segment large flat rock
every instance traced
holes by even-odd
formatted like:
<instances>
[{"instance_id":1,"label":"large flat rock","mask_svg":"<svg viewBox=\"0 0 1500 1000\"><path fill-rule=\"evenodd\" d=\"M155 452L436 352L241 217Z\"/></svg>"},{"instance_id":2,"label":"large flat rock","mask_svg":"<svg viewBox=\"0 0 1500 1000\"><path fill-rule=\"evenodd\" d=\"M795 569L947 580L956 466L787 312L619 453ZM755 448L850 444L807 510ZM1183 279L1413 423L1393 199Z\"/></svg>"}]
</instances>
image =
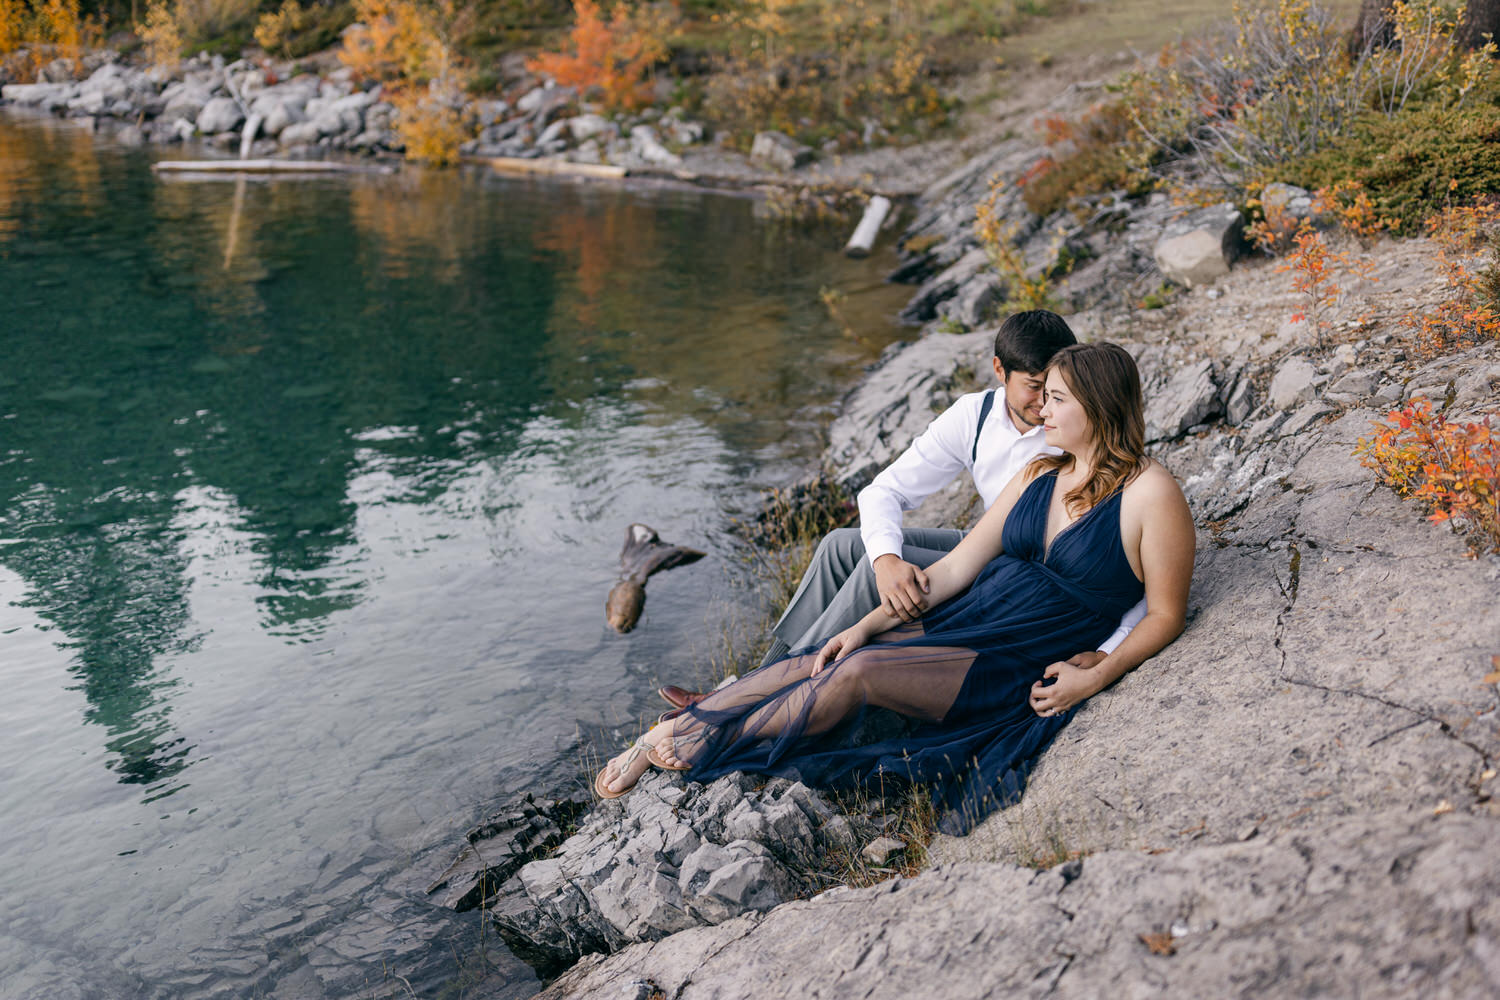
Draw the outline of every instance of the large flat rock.
<instances>
[{"instance_id":1,"label":"large flat rock","mask_svg":"<svg viewBox=\"0 0 1500 1000\"><path fill-rule=\"evenodd\" d=\"M1301 832L1243 843L1196 846L1160 854L1114 850L1042 871L1005 864L954 864L864 890L840 890L774 910L585 960L543 992L543 998L665 995L674 998L841 998L1122 997L1417 996L1490 997L1500 976L1500 870L1490 861L1500 844L1500 825L1488 818L1395 811L1364 814Z\"/></svg>"}]
</instances>

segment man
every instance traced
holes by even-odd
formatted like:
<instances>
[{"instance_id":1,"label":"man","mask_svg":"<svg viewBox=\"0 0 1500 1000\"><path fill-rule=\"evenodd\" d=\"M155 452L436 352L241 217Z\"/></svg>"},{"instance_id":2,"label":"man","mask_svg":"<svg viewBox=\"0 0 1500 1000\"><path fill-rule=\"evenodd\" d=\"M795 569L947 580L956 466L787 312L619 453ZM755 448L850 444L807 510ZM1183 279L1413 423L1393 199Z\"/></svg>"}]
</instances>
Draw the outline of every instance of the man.
<instances>
[{"instance_id":1,"label":"man","mask_svg":"<svg viewBox=\"0 0 1500 1000\"><path fill-rule=\"evenodd\" d=\"M824 538L787 609L773 630L771 645L761 666L784 657L789 651L819 644L856 623L878 605L904 621L917 620L926 609L927 579L925 569L955 547L965 533L955 529L903 528L903 515L952 481L963 470L969 471L986 510L1015 475L1037 455L1059 453L1046 446L1040 413L1044 402L1043 373L1054 352L1077 342L1065 320L1050 311L1034 310L1011 315L1001 325L995 337L992 365L1000 387L963 396L941 415L857 496L862 527L837 529ZM1098 652L1082 651L1069 661L1088 668L1115 648L1145 613L1144 600L1124 616L1120 626ZM670 685L658 690L678 710L704 696Z\"/></svg>"}]
</instances>

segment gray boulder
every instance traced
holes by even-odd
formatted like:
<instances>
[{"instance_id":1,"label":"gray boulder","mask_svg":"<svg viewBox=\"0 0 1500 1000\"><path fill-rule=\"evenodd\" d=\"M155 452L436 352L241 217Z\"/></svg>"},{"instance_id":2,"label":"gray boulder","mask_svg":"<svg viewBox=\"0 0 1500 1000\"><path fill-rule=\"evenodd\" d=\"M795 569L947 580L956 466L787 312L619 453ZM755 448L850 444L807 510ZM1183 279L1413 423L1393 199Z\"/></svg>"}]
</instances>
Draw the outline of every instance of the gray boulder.
<instances>
[{"instance_id":1,"label":"gray boulder","mask_svg":"<svg viewBox=\"0 0 1500 1000\"><path fill-rule=\"evenodd\" d=\"M1276 182L1267 185L1262 189L1260 200L1265 215L1269 218L1278 218L1294 224L1299 220L1311 218L1314 213L1310 192L1303 188L1285 183Z\"/></svg>"},{"instance_id":2,"label":"gray boulder","mask_svg":"<svg viewBox=\"0 0 1500 1000\"><path fill-rule=\"evenodd\" d=\"M959 294L961 290L971 287L976 278L993 273L993 268L983 248L973 247L941 270L924 281L901 311L899 318L907 323L924 323L940 316L945 303Z\"/></svg>"},{"instance_id":3,"label":"gray boulder","mask_svg":"<svg viewBox=\"0 0 1500 1000\"><path fill-rule=\"evenodd\" d=\"M1168 226L1156 244L1153 253L1158 268L1168 279L1189 287L1205 284L1229 272L1230 265L1243 251L1243 219L1239 210L1228 202L1198 211Z\"/></svg>"},{"instance_id":4,"label":"gray boulder","mask_svg":"<svg viewBox=\"0 0 1500 1000\"><path fill-rule=\"evenodd\" d=\"M316 144L323 134L315 122L299 122L288 125L281 130L277 138L280 146L288 149Z\"/></svg>"},{"instance_id":5,"label":"gray boulder","mask_svg":"<svg viewBox=\"0 0 1500 1000\"><path fill-rule=\"evenodd\" d=\"M797 142L783 133L771 131L758 132L753 141L750 155L751 159L785 171L789 171L805 165L814 159L814 151L809 147Z\"/></svg>"},{"instance_id":6,"label":"gray boulder","mask_svg":"<svg viewBox=\"0 0 1500 1000\"><path fill-rule=\"evenodd\" d=\"M615 130L615 126L601 115L589 113L576 116L567 120L569 131L574 141L581 142Z\"/></svg>"},{"instance_id":7,"label":"gray boulder","mask_svg":"<svg viewBox=\"0 0 1500 1000\"><path fill-rule=\"evenodd\" d=\"M45 64L37 74L39 81L47 83L66 83L74 81L78 74L79 67L72 60L63 58L56 58Z\"/></svg>"},{"instance_id":8,"label":"gray boulder","mask_svg":"<svg viewBox=\"0 0 1500 1000\"><path fill-rule=\"evenodd\" d=\"M210 87L195 84L185 80L169 84L160 94L163 106L160 116L169 120L181 118L195 122L203 108L213 99L213 93Z\"/></svg>"},{"instance_id":9,"label":"gray boulder","mask_svg":"<svg viewBox=\"0 0 1500 1000\"><path fill-rule=\"evenodd\" d=\"M989 269L981 269L958 287L954 294L940 303L937 308L937 318L958 323L966 329L974 329L993 319L995 310L1004 297L1004 286L998 275Z\"/></svg>"},{"instance_id":10,"label":"gray boulder","mask_svg":"<svg viewBox=\"0 0 1500 1000\"><path fill-rule=\"evenodd\" d=\"M1041 870L1004 864L953 864L865 889L836 889L786 906L581 962L540 994L543 999L662 994L683 1000L747 996L775 1000L823 996L902 1000L912 997L1158 997L1356 996L1381 1000L1421 996L1490 996L1500 969L1500 869L1490 862L1500 841L1495 819L1460 815L1438 817L1394 811L1341 819L1327 827L1242 843L1190 845L1171 852L1109 851Z\"/></svg>"},{"instance_id":11,"label":"gray boulder","mask_svg":"<svg viewBox=\"0 0 1500 1000\"><path fill-rule=\"evenodd\" d=\"M65 83L42 83L30 84L10 84L0 87L0 98L21 106L30 106L50 110L64 109L78 94L77 84Z\"/></svg>"},{"instance_id":12,"label":"gray boulder","mask_svg":"<svg viewBox=\"0 0 1500 1000\"><path fill-rule=\"evenodd\" d=\"M262 133L271 137L279 137L288 126L304 121L304 117L294 104L283 100L274 100L269 103L268 109L260 113L264 115L261 126ZM261 103L257 101L257 107L262 107Z\"/></svg>"},{"instance_id":13,"label":"gray boulder","mask_svg":"<svg viewBox=\"0 0 1500 1000\"><path fill-rule=\"evenodd\" d=\"M245 119L238 103L229 97L215 97L205 104L196 119L197 130L207 136L236 130Z\"/></svg>"}]
</instances>

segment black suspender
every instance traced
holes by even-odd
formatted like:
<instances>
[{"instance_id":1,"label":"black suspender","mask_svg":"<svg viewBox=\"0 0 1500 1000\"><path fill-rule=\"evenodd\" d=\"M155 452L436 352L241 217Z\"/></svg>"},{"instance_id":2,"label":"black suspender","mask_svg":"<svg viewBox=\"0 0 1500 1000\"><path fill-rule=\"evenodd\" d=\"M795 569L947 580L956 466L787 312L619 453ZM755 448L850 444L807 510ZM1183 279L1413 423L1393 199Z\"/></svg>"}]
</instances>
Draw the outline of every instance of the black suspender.
<instances>
[{"instance_id":1,"label":"black suspender","mask_svg":"<svg viewBox=\"0 0 1500 1000\"><path fill-rule=\"evenodd\" d=\"M986 390L980 411L971 453L971 467L977 460L977 451L980 435L985 422L993 406L995 389Z\"/></svg>"}]
</instances>

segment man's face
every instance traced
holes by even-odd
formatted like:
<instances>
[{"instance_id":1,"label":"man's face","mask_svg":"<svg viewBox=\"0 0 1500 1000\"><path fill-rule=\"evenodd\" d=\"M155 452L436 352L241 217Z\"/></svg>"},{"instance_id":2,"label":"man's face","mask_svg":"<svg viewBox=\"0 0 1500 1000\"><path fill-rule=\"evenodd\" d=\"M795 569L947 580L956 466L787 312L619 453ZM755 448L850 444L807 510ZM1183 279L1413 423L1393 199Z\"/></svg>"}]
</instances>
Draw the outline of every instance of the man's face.
<instances>
[{"instance_id":1,"label":"man's face","mask_svg":"<svg viewBox=\"0 0 1500 1000\"><path fill-rule=\"evenodd\" d=\"M1006 371L995 358L994 363L995 371L1002 381L1006 403L1013 423L1022 432L1042 424L1041 410L1045 393L1044 373L1031 373L1020 371Z\"/></svg>"}]
</instances>

